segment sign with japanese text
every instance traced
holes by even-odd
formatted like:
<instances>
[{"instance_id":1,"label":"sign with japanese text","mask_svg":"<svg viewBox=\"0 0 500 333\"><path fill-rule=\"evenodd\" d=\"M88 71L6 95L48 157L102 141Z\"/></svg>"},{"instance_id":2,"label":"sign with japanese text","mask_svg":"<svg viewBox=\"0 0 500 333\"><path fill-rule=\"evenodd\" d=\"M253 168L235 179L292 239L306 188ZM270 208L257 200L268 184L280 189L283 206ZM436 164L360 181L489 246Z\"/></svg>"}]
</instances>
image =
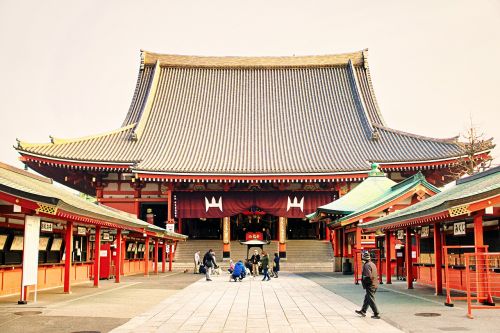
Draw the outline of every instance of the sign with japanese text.
<instances>
[{"instance_id":1,"label":"sign with japanese text","mask_svg":"<svg viewBox=\"0 0 500 333\"><path fill-rule=\"evenodd\" d=\"M228 244L230 241L230 222L230 218L228 217L224 217L223 220L223 242L224 244Z\"/></svg>"},{"instance_id":2,"label":"sign with japanese text","mask_svg":"<svg viewBox=\"0 0 500 333\"><path fill-rule=\"evenodd\" d=\"M400 229L402 230L398 230L397 233L397 239L402 240L404 239L404 230Z\"/></svg>"},{"instance_id":3,"label":"sign with japanese text","mask_svg":"<svg viewBox=\"0 0 500 333\"><path fill-rule=\"evenodd\" d=\"M466 230L465 221L461 222L458 222L453 224L453 234L456 235L464 235L466 234Z\"/></svg>"},{"instance_id":4,"label":"sign with japanese text","mask_svg":"<svg viewBox=\"0 0 500 333\"><path fill-rule=\"evenodd\" d=\"M430 227L428 226L423 226L421 230L421 236L422 238L426 238L429 237L429 231Z\"/></svg>"},{"instance_id":5,"label":"sign with japanese text","mask_svg":"<svg viewBox=\"0 0 500 333\"><path fill-rule=\"evenodd\" d=\"M53 232L53 224L49 222L41 222L41 228L40 230L44 232Z\"/></svg>"},{"instance_id":6,"label":"sign with japanese text","mask_svg":"<svg viewBox=\"0 0 500 333\"><path fill-rule=\"evenodd\" d=\"M77 227L77 233L78 235L85 236L86 234L86 228L84 227Z\"/></svg>"},{"instance_id":7,"label":"sign with japanese text","mask_svg":"<svg viewBox=\"0 0 500 333\"><path fill-rule=\"evenodd\" d=\"M258 240L263 241L263 233L261 232L247 232L246 235L246 241L254 240Z\"/></svg>"}]
</instances>

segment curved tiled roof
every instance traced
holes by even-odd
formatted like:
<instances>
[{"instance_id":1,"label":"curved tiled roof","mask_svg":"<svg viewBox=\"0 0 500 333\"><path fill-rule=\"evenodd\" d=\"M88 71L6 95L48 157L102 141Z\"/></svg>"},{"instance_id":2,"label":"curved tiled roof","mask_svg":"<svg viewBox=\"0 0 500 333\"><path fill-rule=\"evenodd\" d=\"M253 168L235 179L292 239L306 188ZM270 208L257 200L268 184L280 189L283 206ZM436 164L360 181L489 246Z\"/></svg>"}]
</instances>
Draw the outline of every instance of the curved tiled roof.
<instances>
[{"instance_id":1,"label":"curved tiled roof","mask_svg":"<svg viewBox=\"0 0 500 333\"><path fill-rule=\"evenodd\" d=\"M13 194L17 197L31 199L45 203L49 203L67 212L72 213L88 218L92 218L117 224L131 230L138 229L151 231L157 235L163 237L182 240L188 237L184 235L170 232L164 229L141 220L127 213L90 202L53 184L51 179L38 176L8 165L0 163L0 192L4 192Z\"/></svg>"},{"instance_id":2,"label":"curved tiled roof","mask_svg":"<svg viewBox=\"0 0 500 333\"><path fill-rule=\"evenodd\" d=\"M415 219L424 218L433 214L445 211L453 207L460 205L468 204L482 199L500 195L500 167L496 167L463 179L456 181L456 185L439 193L416 204L397 211L375 220L363 224L363 228L374 230L378 228L389 228L403 222Z\"/></svg>"},{"instance_id":3,"label":"curved tiled roof","mask_svg":"<svg viewBox=\"0 0 500 333\"><path fill-rule=\"evenodd\" d=\"M101 163L130 163L135 172L198 175L230 175L327 174L347 172L366 171L369 161L385 162L424 161L455 158L461 154L461 148L454 140L439 140L412 135L387 128L377 105L366 60L366 51L336 56L267 58L221 58L174 56L143 53L142 63L132 104L121 129L102 135L74 140L56 140L52 143L37 145L19 143L19 153L53 159Z\"/></svg>"}]
</instances>

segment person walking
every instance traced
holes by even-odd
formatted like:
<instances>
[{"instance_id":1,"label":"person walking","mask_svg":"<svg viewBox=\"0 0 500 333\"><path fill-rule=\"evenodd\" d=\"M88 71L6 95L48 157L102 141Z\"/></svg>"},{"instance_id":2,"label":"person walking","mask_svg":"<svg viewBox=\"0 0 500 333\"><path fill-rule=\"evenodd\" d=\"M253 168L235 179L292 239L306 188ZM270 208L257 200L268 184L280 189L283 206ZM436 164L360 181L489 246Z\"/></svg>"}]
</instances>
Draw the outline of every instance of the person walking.
<instances>
[{"instance_id":1,"label":"person walking","mask_svg":"<svg viewBox=\"0 0 500 333\"><path fill-rule=\"evenodd\" d=\"M268 281L270 280L269 271L269 258L266 252L264 251L262 251L262 268L264 276L265 277L261 280L264 281Z\"/></svg>"},{"instance_id":2,"label":"person walking","mask_svg":"<svg viewBox=\"0 0 500 333\"><path fill-rule=\"evenodd\" d=\"M368 252L364 252L362 256L362 261L364 262L362 270L362 285L366 292L363 304L361 310L354 311L360 316L365 317L369 306L372 310L374 315L370 318L376 319L380 319L379 312L375 302L375 294L379 284L378 278L378 274L376 266L371 260L370 254Z\"/></svg>"},{"instance_id":3,"label":"person walking","mask_svg":"<svg viewBox=\"0 0 500 333\"><path fill-rule=\"evenodd\" d=\"M259 268L258 266L261 259L260 255L259 255L257 250L254 250L254 253L250 259L250 263L252 264L252 273L253 277L255 277L259 275Z\"/></svg>"},{"instance_id":4,"label":"person walking","mask_svg":"<svg viewBox=\"0 0 500 333\"><path fill-rule=\"evenodd\" d=\"M196 251L194 255L194 274L198 274L199 273L200 257L200 251Z\"/></svg>"},{"instance_id":5,"label":"person walking","mask_svg":"<svg viewBox=\"0 0 500 333\"><path fill-rule=\"evenodd\" d=\"M279 254L275 252L273 262L273 267L272 274L274 278L278 278L278 273L280 269L280 261Z\"/></svg>"},{"instance_id":6,"label":"person walking","mask_svg":"<svg viewBox=\"0 0 500 333\"><path fill-rule=\"evenodd\" d=\"M203 261L203 265L205 266L206 272L206 281L212 281L210 275L213 267L215 267L213 252L211 248L204 256Z\"/></svg>"}]
</instances>

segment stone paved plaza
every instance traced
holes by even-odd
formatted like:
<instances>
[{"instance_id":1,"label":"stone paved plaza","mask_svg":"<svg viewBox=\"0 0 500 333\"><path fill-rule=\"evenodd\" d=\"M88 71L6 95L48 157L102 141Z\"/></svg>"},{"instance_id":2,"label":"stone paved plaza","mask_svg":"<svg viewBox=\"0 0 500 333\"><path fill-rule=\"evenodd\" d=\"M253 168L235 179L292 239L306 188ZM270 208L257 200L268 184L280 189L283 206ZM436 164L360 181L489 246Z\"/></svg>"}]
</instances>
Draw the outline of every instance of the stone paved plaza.
<instances>
[{"instance_id":1,"label":"stone paved plaza","mask_svg":"<svg viewBox=\"0 0 500 333\"><path fill-rule=\"evenodd\" d=\"M228 282L228 275L214 276L212 283L202 279L164 300L146 312L133 318L125 324L113 330L114 333L137 332L299 332L401 332L383 320L374 320L369 317L361 318L353 313L359 306L310 280L293 274L283 274L278 279L262 282L260 278L247 278L241 282Z\"/></svg>"}]
</instances>

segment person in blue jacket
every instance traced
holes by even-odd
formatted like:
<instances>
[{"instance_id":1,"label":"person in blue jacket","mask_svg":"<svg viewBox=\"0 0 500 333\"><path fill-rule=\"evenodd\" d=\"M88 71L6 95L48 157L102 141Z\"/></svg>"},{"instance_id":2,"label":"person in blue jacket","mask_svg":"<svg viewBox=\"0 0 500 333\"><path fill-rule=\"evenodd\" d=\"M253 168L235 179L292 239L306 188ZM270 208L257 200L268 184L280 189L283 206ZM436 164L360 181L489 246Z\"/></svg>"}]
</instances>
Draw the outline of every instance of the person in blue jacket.
<instances>
[{"instance_id":1,"label":"person in blue jacket","mask_svg":"<svg viewBox=\"0 0 500 333\"><path fill-rule=\"evenodd\" d=\"M230 281L233 280L236 282L237 280L241 281L244 276L243 275L245 271L245 268L243 262L240 260L235 264L234 269L231 275L230 276Z\"/></svg>"}]
</instances>

